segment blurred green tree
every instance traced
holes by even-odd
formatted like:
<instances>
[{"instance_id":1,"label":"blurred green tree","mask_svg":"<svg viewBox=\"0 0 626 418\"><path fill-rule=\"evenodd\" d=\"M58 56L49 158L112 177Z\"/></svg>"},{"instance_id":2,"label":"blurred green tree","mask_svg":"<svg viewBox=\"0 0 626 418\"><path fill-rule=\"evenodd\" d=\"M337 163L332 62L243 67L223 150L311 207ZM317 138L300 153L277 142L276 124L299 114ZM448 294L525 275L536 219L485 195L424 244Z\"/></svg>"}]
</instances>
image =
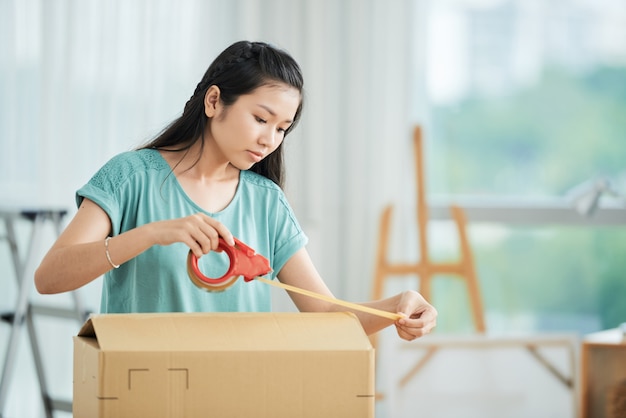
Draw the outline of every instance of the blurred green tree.
<instances>
[{"instance_id":1,"label":"blurred green tree","mask_svg":"<svg viewBox=\"0 0 626 418\"><path fill-rule=\"evenodd\" d=\"M481 194L531 196L561 194L578 183L596 176L621 177L626 170L626 68L599 68L584 76L575 77L571 73L554 69L546 72L536 84L499 97L471 95L453 107L439 107L434 110L434 137L441 152L434 163L444 165L445 176L432 179L432 190L456 194Z\"/></svg>"}]
</instances>

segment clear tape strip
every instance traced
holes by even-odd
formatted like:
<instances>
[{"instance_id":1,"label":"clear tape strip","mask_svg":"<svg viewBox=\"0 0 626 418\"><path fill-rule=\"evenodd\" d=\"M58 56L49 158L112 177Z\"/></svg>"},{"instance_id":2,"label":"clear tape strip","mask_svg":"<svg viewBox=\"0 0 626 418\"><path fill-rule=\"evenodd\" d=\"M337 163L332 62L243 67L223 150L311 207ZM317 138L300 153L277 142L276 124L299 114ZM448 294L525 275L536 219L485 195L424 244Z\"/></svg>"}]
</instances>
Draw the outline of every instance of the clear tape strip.
<instances>
[{"instance_id":1,"label":"clear tape strip","mask_svg":"<svg viewBox=\"0 0 626 418\"><path fill-rule=\"evenodd\" d=\"M362 312L363 312L386 318L391 320L396 321L402 318L402 315L385 311L338 299L300 288L282 283L276 280L271 280L261 277L257 277L254 279L275 287L281 288L285 290L305 295L314 298L345 307Z\"/></svg>"}]
</instances>

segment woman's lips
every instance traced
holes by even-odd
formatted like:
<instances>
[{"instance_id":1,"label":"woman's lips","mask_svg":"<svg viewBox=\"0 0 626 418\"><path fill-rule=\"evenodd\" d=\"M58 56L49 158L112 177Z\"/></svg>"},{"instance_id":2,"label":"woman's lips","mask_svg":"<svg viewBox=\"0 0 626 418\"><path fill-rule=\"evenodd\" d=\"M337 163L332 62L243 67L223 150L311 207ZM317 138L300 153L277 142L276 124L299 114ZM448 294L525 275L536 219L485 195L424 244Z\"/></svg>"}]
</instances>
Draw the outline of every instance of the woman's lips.
<instances>
[{"instance_id":1,"label":"woman's lips","mask_svg":"<svg viewBox=\"0 0 626 418\"><path fill-rule=\"evenodd\" d=\"M264 157L263 153L256 152L248 150L249 151L247 151L252 160L256 163L257 163L263 159Z\"/></svg>"}]
</instances>

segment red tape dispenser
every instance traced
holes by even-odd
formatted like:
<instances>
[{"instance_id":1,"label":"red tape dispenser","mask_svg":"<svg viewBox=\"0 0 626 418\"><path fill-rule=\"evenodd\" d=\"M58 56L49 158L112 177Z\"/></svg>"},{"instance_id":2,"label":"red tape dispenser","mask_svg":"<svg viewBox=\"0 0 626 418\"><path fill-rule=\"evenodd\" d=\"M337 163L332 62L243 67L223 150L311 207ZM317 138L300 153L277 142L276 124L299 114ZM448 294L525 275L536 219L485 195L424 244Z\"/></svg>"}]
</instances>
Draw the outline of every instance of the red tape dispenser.
<instances>
[{"instance_id":1,"label":"red tape dispenser","mask_svg":"<svg viewBox=\"0 0 626 418\"><path fill-rule=\"evenodd\" d=\"M256 254L255 250L235 238L235 246L228 245L221 237L219 241L218 251L224 251L228 255L230 262L229 268L222 277L216 278L210 278L205 276L200 270L198 266L198 259L190 249L187 259L187 268L190 279L195 285L204 290L211 292L221 292L233 285L239 276L243 276L246 282L252 281L255 277L262 276L272 271L268 260L261 255Z\"/></svg>"}]
</instances>

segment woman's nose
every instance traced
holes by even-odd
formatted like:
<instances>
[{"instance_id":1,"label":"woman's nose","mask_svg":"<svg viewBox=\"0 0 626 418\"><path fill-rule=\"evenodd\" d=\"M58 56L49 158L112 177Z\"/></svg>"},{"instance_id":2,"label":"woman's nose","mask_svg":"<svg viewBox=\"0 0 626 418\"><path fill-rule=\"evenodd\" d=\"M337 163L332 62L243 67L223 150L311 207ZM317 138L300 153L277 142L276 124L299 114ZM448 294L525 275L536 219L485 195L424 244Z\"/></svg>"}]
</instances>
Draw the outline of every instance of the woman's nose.
<instances>
[{"instance_id":1,"label":"woman's nose","mask_svg":"<svg viewBox=\"0 0 626 418\"><path fill-rule=\"evenodd\" d=\"M276 140L276 131L273 129L268 129L261 135L260 142L261 143L270 147L274 145Z\"/></svg>"}]
</instances>

